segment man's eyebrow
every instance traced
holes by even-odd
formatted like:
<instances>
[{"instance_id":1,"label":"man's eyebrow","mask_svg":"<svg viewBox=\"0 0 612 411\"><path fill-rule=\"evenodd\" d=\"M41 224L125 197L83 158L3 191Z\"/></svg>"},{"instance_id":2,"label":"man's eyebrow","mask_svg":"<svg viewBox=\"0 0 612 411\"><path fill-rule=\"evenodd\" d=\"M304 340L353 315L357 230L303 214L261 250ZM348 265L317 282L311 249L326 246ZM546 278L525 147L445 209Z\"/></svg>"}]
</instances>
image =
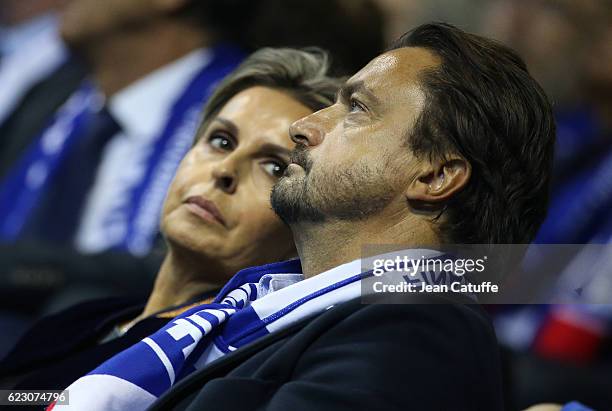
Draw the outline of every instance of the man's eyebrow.
<instances>
[{"instance_id":1,"label":"man's eyebrow","mask_svg":"<svg viewBox=\"0 0 612 411\"><path fill-rule=\"evenodd\" d=\"M354 82L347 82L339 89L337 97L341 98L346 101L348 101L351 95L356 93L364 96L373 103L378 104L381 102L365 85L364 81L356 81Z\"/></svg>"}]
</instances>

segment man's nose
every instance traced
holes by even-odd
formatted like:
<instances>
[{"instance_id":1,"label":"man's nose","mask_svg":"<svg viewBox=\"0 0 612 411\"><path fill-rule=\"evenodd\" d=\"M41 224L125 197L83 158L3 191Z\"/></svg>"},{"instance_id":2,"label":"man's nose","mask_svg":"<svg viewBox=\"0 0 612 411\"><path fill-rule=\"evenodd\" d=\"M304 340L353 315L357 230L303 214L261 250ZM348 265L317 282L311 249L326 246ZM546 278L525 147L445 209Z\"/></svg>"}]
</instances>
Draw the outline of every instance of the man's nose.
<instances>
[{"instance_id":1,"label":"man's nose","mask_svg":"<svg viewBox=\"0 0 612 411\"><path fill-rule=\"evenodd\" d=\"M295 122L291 125L289 131L292 141L298 144L302 144L306 146L315 146L321 144L323 141L325 134L321 126L312 115L310 115Z\"/></svg>"}]
</instances>

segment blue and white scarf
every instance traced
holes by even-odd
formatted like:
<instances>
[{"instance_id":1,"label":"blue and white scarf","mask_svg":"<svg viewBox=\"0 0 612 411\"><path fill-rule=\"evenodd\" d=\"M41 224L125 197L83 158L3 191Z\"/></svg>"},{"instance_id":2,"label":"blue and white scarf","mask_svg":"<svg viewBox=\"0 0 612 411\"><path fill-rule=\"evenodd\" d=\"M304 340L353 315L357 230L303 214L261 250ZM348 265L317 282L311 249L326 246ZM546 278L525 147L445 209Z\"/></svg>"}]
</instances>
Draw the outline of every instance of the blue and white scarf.
<instances>
[{"instance_id":1,"label":"blue and white scarf","mask_svg":"<svg viewBox=\"0 0 612 411\"><path fill-rule=\"evenodd\" d=\"M205 304L187 310L157 332L107 361L68 387L69 405L55 405L54 411L74 410L95 411L128 410L133 411L144 410L178 381L215 360L266 335L283 329L303 319L322 313L333 306L359 297L362 291L361 280L374 276L372 271L362 272L361 260L356 260L310 278L303 279L300 263L298 259L241 270L231 279L211 304ZM420 273L421 278L428 282L426 273Z\"/></svg>"}]
</instances>

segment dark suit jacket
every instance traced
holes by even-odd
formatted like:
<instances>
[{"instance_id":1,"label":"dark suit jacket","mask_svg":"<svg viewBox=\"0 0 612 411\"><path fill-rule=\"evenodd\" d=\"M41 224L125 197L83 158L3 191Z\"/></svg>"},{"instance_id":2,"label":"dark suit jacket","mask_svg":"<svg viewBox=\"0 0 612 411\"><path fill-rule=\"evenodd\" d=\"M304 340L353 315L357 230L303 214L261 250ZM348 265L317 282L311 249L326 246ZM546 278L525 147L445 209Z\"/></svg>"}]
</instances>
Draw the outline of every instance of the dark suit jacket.
<instances>
[{"instance_id":1,"label":"dark suit jacket","mask_svg":"<svg viewBox=\"0 0 612 411\"><path fill-rule=\"evenodd\" d=\"M7 356L0 361L0 389L33 390L59 390L63 389L110 358L147 337L166 325L171 318L153 315L138 322L123 335L112 339L103 340L117 324L135 317L141 313L145 305L145 300L118 297L93 300L78 304L52 315L42 318L31 327ZM213 296L217 291L212 291L203 294L181 305L163 311L171 311L199 300ZM18 409L41 409L35 406L28 408L22 407Z\"/></svg>"},{"instance_id":2,"label":"dark suit jacket","mask_svg":"<svg viewBox=\"0 0 612 411\"><path fill-rule=\"evenodd\" d=\"M224 357L184 379L155 403L151 410L255 410L278 411L325 410L471 410L502 410L501 373L496 338L489 319L479 306L455 304L417 305L362 305L358 299L337 306L314 318L303 321L281 332L271 334Z\"/></svg>"},{"instance_id":3,"label":"dark suit jacket","mask_svg":"<svg viewBox=\"0 0 612 411\"><path fill-rule=\"evenodd\" d=\"M101 363L156 331L167 323L168 319L150 318L136 325L123 336L102 344L97 342L111 331L115 325L138 315L144 309L144 302L127 298L106 298L78 304L56 314L42 318L29 329L13 349L0 363L0 389L30 389L37 390L64 389L73 382L93 369Z\"/></svg>"},{"instance_id":4,"label":"dark suit jacket","mask_svg":"<svg viewBox=\"0 0 612 411\"><path fill-rule=\"evenodd\" d=\"M16 108L0 126L0 178L4 177L9 170L44 128L51 119L56 111L80 85L86 75L86 69L76 58L72 58L47 77L32 87L22 99Z\"/></svg>"}]
</instances>

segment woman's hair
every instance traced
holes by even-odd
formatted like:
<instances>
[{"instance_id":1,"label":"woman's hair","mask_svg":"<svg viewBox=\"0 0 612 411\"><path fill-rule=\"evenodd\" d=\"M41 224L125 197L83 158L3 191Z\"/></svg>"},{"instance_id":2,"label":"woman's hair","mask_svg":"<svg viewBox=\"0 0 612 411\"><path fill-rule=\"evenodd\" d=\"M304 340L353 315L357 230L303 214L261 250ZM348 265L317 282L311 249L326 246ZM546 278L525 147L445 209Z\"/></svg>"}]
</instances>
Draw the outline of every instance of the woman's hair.
<instances>
[{"instance_id":1,"label":"woman's hair","mask_svg":"<svg viewBox=\"0 0 612 411\"><path fill-rule=\"evenodd\" d=\"M232 97L244 90L256 86L263 86L286 92L300 102L314 111L327 107L334 102L337 91L345 79L329 76L330 62L327 52L318 48L295 49L287 48L263 48L253 53L235 70L223 80L209 99L203 111L203 120L196 135L196 141L207 128L211 120Z\"/></svg>"}]
</instances>

